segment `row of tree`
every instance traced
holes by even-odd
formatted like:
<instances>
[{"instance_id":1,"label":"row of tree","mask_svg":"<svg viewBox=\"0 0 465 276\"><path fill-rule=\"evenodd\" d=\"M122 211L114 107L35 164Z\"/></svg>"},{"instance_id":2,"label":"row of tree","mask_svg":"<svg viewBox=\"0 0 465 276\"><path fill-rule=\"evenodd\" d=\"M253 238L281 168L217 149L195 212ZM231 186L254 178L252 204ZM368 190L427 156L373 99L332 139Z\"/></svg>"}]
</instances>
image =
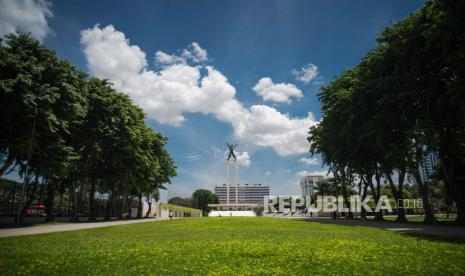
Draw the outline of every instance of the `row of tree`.
<instances>
[{"instance_id":1,"label":"row of tree","mask_svg":"<svg viewBox=\"0 0 465 276\"><path fill-rule=\"evenodd\" d=\"M439 155L438 178L444 182L447 194L454 202L458 213L457 222L465 225L465 15L465 1L431 0L422 8L405 19L387 28L379 35L376 47L367 54L358 65L345 71L330 83L322 88L318 96L322 104L322 121L310 129L309 138L312 154L319 152L339 183L343 183L342 188L350 186L355 180L362 198L370 188L375 200L380 198L383 178L386 179L395 199L404 198L404 186L409 176L415 180L423 201L426 222L433 223L434 217L430 202L429 188L420 176L420 168L425 157L431 153ZM404 209L399 205L397 221L406 221ZM380 212L376 218L383 219Z\"/></svg>"},{"instance_id":2,"label":"row of tree","mask_svg":"<svg viewBox=\"0 0 465 276\"><path fill-rule=\"evenodd\" d=\"M47 187L46 213L48 220L52 220L54 213L54 201L57 189L65 190L71 198L73 208L72 219L77 221L79 206L85 205L84 199L88 200L89 211L88 215L90 220L96 220L96 193L105 194L108 210L106 216L110 218L112 206L119 202L121 216L128 211L128 197L138 198L140 207L144 195L148 198L176 175L176 167L166 148L167 138L148 127L145 122L145 115L139 107L135 106L128 96L114 90L109 82L89 76L78 70L69 62L58 58L54 52L44 47L36 40L25 34L9 34L0 43L0 177L15 170L25 180L24 191L21 195L22 216L24 211L35 200L34 187L41 183Z\"/></svg>"},{"instance_id":3,"label":"row of tree","mask_svg":"<svg viewBox=\"0 0 465 276\"><path fill-rule=\"evenodd\" d=\"M184 198L178 197L174 197L169 199L168 203L176 205L194 208L202 210L204 216L208 215L208 212L212 209L207 204L214 204L218 203L218 197L214 193L209 190L203 189L198 189L193 193L191 197Z\"/></svg>"}]
</instances>

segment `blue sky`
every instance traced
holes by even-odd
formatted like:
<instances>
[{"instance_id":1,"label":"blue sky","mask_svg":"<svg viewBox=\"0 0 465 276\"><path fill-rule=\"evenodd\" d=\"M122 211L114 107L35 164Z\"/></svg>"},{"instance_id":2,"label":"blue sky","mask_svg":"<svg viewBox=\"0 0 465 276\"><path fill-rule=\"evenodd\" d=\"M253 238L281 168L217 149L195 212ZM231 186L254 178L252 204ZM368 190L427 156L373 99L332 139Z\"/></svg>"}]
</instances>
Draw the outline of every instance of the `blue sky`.
<instances>
[{"instance_id":1,"label":"blue sky","mask_svg":"<svg viewBox=\"0 0 465 276\"><path fill-rule=\"evenodd\" d=\"M311 161L305 141L305 130L320 119L320 105L316 96L318 89L345 69L358 63L362 56L374 46L376 37L385 27L405 17L422 5L423 1L153 1L56 1L52 2L24 0L14 2L2 0L0 34L20 29L30 31L47 46L56 50L58 56L68 59L82 70L111 80L117 89L129 94L148 114L147 122L154 130L164 133L169 139L168 147L178 167L178 177L174 178L168 196L188 196L197 188L211 188L225 182L225 165L223 153L226 149L225 142L237 142L242 164L239 168L239 182L270 184L272 194L299 194L298 180L299 174L324 171L320 159ZM297 78L311 69L313 73L306 81ZM262 85L257 85L264 78Z\"/></svg>"}]
</instances>

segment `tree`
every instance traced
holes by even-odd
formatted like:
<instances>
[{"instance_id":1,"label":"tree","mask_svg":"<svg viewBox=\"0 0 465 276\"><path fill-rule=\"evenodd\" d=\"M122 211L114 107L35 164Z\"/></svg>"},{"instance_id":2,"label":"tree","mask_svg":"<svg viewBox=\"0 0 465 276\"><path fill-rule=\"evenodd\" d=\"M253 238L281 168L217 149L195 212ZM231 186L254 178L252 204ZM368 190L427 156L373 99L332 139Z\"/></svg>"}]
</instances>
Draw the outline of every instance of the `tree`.
<instances>
[{"instance_id":1,"label":"tree","mask_svg":"<svg viewBox=\"0 0 465 276\"><path fill-rule=\"evenodd\" d=\"M360 175L359 191L363 191L370 187L375 198L379 198L382 176L387 179L394 197L402 202L404 184L409 175L414 177L424 204L425 222L434 223L434 217L430 201L428 184L421 181L419 169L425 154L438 151L446 185L457 207L458 215L457 222L465 225L465 129L465 101L463 90L465 77L464 20L465 4L461 1L430 0L421 10L388 28L379 36L377 46L365 56L358 65L344 72L329 84L321 88L319 98L322 102L322 119L319 125L312 127L309 133L312 154L320 153L333 172L346 173L347 177L354 173ZM405 214L402 208L398 208L398 221L405 221ZM398 174L397 186L391 176ZM381 213L376 216L382 218Z\"/></svg>"},{"instance_id":2,"label":"tree","mask_svg":"<svg viewBox=\"0 0 465 276\"><path fill-rule=\"evenodd\" d=\"M113 89L111 83L97 78L91 78L79 71L67 61L58 59L54 52L44 47L36 40L25 34L15 35L7 35L0 45L0 176L16 168L25 181L22 189L27 195L24 210L32 203L38 182L44 182L47 186L47 220L53 220L56 189L60 189L60 204L67 190L73 203L72 220L77 222L79 211L89 206L89 219L94 221L99 214L97 206L96 194L104 195L107 204L105 217L109 219L114 205L120 199L120 216L128 210L130 200L138 196L140 205L143 193L151 194L170 182L170 178L176 176L176 167L166 147L167 138L148 127L145 122L145 113L133 103L128 96ZM29 189L29 179L34 179L33 188ZM88 204L84 203L88 197Z\"/></svg>"},{"instance_id":3,"label":"tree","mask_svg":"<svg viewBox=\"0 0 465 276\"><path fill-rule=\"evenodd\" d=\"M85 116L85 98L82 92L84 75L76 71L74 67L67 61L58 59L54 53L42 46L39 42L24 34L17 35L11 34L6 37L5 46L2 45L2 54L6 59L0 64L2 109L1 119L2 131L6 135L0 138L1 143L2 155L7 156L2 166L1 173L11 166L19 166L19 172L25 179L26 191L30 174L39 175L46 180L48 187L47 222L53 219L53 204L56 188L59 182L63 180L69 171L71 162L78 157L73 147L68 144L72 128Z\"/></svg>"},{"instance_id":4,"label":"tree","mask_svg":"<svg viewBox=\"0 0 465 276\"><path fill-rule=\"evenodd\" d=\"M207 215L208 213L211 209L208 205L209 204L214 204L218 203L218 198L214 193L209 190L203 189L197 189L192 195L192 204L194 208L201 209L203 213L203 215Z\"/></svg>"},{"instance_id":5,"label":"tree","mask_svg":"<svg viewBox=\"0 0 465 276\"><path fill-rule=\"evenodd\" d=\"M178 197L174 197L168 200L169 205L170 204L187 207L193 207L192 202L192 198L184 198Z\"/></svg>"}]
</instances>

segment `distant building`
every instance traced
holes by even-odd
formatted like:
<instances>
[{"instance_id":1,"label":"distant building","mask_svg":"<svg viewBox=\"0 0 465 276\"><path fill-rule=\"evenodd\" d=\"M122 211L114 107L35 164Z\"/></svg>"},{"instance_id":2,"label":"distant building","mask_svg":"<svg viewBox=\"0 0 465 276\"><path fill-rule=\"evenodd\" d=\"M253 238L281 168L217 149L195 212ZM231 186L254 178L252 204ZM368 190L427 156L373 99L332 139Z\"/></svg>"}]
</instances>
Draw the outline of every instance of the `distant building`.
<instances>
[{"instance_id":1,"label":"distant building","mask_svg":"<svg viewBox=\"0 0 465 276\"><path fill-rule=\"evenodd\" d=\"M421 165L420 166L420 174L421 178L424 183L432 181L434 179L435 171L435 167L438 162L438 157L437 153L433 152L432 152L425 156L423 161Z\"/></svg>"},{"instance_id":2,"label":"distant building","mask_svg":"<svg viewBox=\"0 0 465 276\"><path fill-rule=\"evenodd\" d=\"M264 196L270 196L270 187L266 185L258 184L238 184L238 204L258 204L262 205L264 201ZM214 191L218 198L220 204L227 204L226 195L227 194L226 189L226 184L219 186L215 186ZM230 191L229 196L229 203L235 203L236 197L235 187L231 185L229 191Z\"/></svg>"},{"instance_id":3,"label":"distant building","mask_svg":"<svg viewBox=\"0 0 465 276\"><path fill-rule=\"evenodd\" d=\"M302 196L312 196L312 195L314 191L314 187L315 183L321 179L323 179L323 176L319 175L308 175L301 178L300 183L302 194Z\"/></svg>"}]
</instances>

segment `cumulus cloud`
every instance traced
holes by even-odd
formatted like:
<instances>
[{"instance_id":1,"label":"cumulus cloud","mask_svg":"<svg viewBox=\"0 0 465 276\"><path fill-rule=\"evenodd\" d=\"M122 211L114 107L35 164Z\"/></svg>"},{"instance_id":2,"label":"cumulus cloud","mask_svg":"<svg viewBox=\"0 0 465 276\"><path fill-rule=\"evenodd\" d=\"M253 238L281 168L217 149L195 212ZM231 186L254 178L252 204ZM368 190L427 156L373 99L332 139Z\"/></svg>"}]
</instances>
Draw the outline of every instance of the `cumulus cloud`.
<instances>
[{"instance_id":1,"label":"cumulus cloud","mask_svg":"<svg viewBox=\"0 0 465 276\"><path fill-rule=\"evenodd\" d=\"M291 97L300 98L304 96L301 90L297 88L294 84L284 83L279 83L277 84L273 83L272 79L268 77L263 77L258 82L253 88L257 95L261 96L265 101L271 101L285 103L291 103Z\"/></svg>"},{"instance_id":2,"label":"cumulus cloud","mask_svg":"<svg viewBox=\"0 0 465 276\"><path fill-rule=\"evenodd\" d=\"M207 61L208 59L207 55L207 51L201 47L200 46L198 43L194 42L192 42L190 51L193 55L192 54L192 59L197 62L203 61Z\"/></svg>"},{"instance_id":3,"label":"cumulus cloud","mask_svg":"<svg viewBox=\"0 0 465 276\"><path fill-rule=\"evenodd\" d=\"M291 118L289 115L281 113L273 107L262 105L252 105L247 115L240 120L233 123L235 136L245 141L264 147L271 147L281 156L308 152L309 145L306 139L309 126L314 124L315 120L310 112L308 116L303 118Z\"/></svg>"},{"instance_id":4,"label":"cumulus cloud","mask_svg":"<svg viewBox=\"0 0 465 276\"><path fill-rule=\"evenodd\" d=\"M315 65L311 63L303 67L299 70L293 70L293 74L295 75L296 79L297 80L302 82L305 84L307 84L313 80L318 74L318 67Z\"/></svg>"},{"instance_id":5,"label":"cumulus cloud","mask_svg":"<svg viewBox=\"0 0 465 276\"><path fill-rule=\"evenodd\" d=\"M155 54L155 60L159 65L163 66L167 66L172 65L178 63L182 63L184 64L190 61L197 63L209 60L208 59L207 51L200 46L197 42L192 42L186 49L179 50L180 54L168 54L162 51L157 51Z\"/></svg>"},{"instance_id":6,"label":"cumulus cloud","mask_svg":"<svg viewBox=\"0 0 465 276\"><path fill-rule=\"evenodd\" d=\"M180 63L184 63L187 61L182 56L178 56L174 54L168 54L162 51L157 51L155 54L155 59L157 63L161 65L168 64Z\"/></svg>"},{"instance_id":7,"label":"cumulus cloud","mask_svg":"<svg viewBox=\"0 0 465 276\"><path fill-rule=\"evenodd\" d=\"M273 148L279 155L288 155L308 152L308 143L306 139L308 128L316 123L310 112L306 118L292 118L287 114L283 114L274 108L264 105L254 105L249 108L244 107L236 98L236 90L222 73L212 66L204 65L190 65L187 60L196 61L190 57L183 62L166 63L159 71L150 70L147 65L146 55L138 46L132 45L122 32L118 31L111 25L102 28L97 25L81 32L81 42L83 46L89 69L94 75L109 79L117 90L127 93L150 117L161 123L176 126L180 126L185 119L183 113L200 113L213 116L219 120L231 124L234 130L234 135L237 139L260 146ZM189 47L183 50L189 51L198 61L207 59L207 54L197 43L192 43ZM160 59L170 59L160 54ZM177 57L188 56L188 54L182 54ZM206 70L205 74L201 75L201 70Z\"/></svg>"},{"instance_id":8,"label":"cumulus cloud","mask_svg":"<svg viewBox=\"0 0 465 276\"><path fill-rule=\"evenodd\" d=\"M250 157L248 152L235 152L237 159L239 165L246 166L246 167L250 166L251 162Z\"/></svg>"},{"instance_id":9,"label":"cumulus cloud","mask_svg":"<svg viewBox=\"0 0 465 276\"><path fill-rule=\"evenodd\" d=\"M36 39L43 40L50 31L47 21L47 19L53 15L50 9L51 5L48 1L42 0L0 0L0 36L10 33L15 33L19 31L24 32L30 32Z\"/></svg>"},{"instance_id":10,"label":"cumulus cloud","mask_svg":"<svg viewBox=\"0 0 465 276\"><path fill-rule=\"evenodd\" d=\"M319 163L317 158L307 158L303 157L299 159L299 163L301 163L307 165L318 165Z\"/></svg>"}]
</instances>

